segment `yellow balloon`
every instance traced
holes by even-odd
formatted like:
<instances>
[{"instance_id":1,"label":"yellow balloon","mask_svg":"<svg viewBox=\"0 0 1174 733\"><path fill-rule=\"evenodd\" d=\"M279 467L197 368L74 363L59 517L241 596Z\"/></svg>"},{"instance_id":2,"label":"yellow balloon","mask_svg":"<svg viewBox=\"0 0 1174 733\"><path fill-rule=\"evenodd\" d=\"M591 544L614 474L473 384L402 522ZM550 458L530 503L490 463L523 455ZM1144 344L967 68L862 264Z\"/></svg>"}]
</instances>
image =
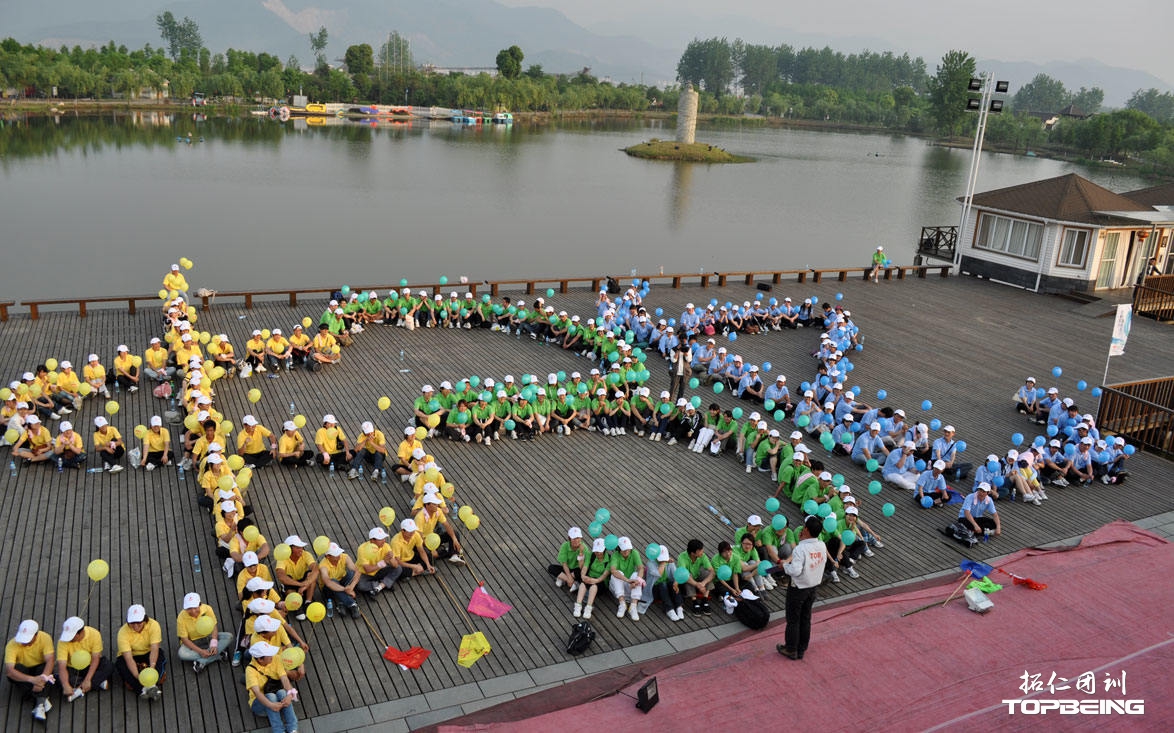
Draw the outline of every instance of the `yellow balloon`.
<instances>
[{"instance_id":1,"label":"yellow balloon","mask_svg":"<svg viewBox=\"0 0 1174 733\"><path fill-rule=\"evenodd\" d=\"M306 609L306 615L309 620L314 623L320 622L325 618L326 612L325 606L319 602L313 602Z\"/></svg>"},{"instance_id":2,"label":"yellow balloon","mask_svg":"<svg viewBox=\"0 0 1174 733\"><path fill-rule=\"evenodd\" d=\"M310 328L312 322L311 318L307 316L302 319L303 328Z\"/></svg>"},{"instance_id":3,"label":"yellow balloon","mask_svg":"<svg viewBox=\"0 0 1174 733\"><path fill-rule=\"evenodd\" d=\"M5 388L0 389L0 400L6 401L11 398L13 394L10 388L5 387Z\"/></svg>"},{"instance_id":4,"label":"yellow balloon","mask_svg":"<svg viewBox=\"0 0 1174 733\"><path fill-rule=\"evenodd\" d=\"M470 530L476 530L480 525L480 518L476 515L471 515L465 522L465 526Z\"/></svg>"},{"instance_id":5,"label":"yellow balloon","mask_svg":"<svg viewBox=\"0 0 1174 733\"><path fill-rule=\"evenodd\" d=\"M28 393L34 398L39 398L42 394L42 388L39 384L35 384L29 388Z\"/></svg>"},{"instance_id":6,"label":"yellow balloon","mask_svg":"<svg viewBox=\"0 0 1174 733\"><path fill-rule=\"evenodd\" d=\"M331 347L331 353L335 355L339 355L341 352L341 347L337 344Z\"/></svg>"},{"instance_id":7,"label":"yellow balloon","mask_svg":"<svg viewBox=\"0 0 1174 733\"><path fill-rule=\"evenodd\" d=\"M30 393L30 387L26 384L22 383L18 385L17 390L17 396L24 397Z\"/></svg>"},{"instance_id":8,"label":"yellow balloon","mask_svg":"<svg viewBox=\"0 0 1174 733\"><path fill-rule=\"evenodd\" d=\"M322 555L325 554L330 544L330 539L324 535L320 535L313 540L312 544L313 548L318 555Z\"/></svg>"},{"instance_id":9,"label":"yellow balloon","mask_svg":"<svg viewBox=\"0 0 1174 733\"><path fill-rule=\"evenodd\" d=\"M186 270L191 270L194 264L190 259L183 258L179 264Z\"/></svg>"},{"instance_id":10,"label":"yellow balloon","mask_svg":"<svg viewBox=\"0 0 1174 733\"><path fill-rule=\"evenodd\" d=\"M242 535L247 542L252 543L256 541L260 536L260 531L256 525L250 525L242 531Z\"/></svg>"},{"instance_id":11,"label":"yellow balloon","mask_svg":"<svg viewBox=\"0 0 1174 733\"><path fill-rule=\"evenodd\" d=\"M142 363L142 357L138 355L132 356L132 364L137 368L141 367Z\"/></svg>"},{"instance_id":12,"label":"yellow balloon","mask_svg":"<svg viewBox=\"0 0 1174 733\"><path fill-rule=\"evenodd\" d=\"M20 436L20 432L15 429L8 429L4 434L5 440L10 444L15 444Z\"/></svg>"},{"instance_id":13,"label":"yellow balloon","mask_svg":"<svg viewBox=\"0 0 1174 733\"><path fill-rule=\"evenodd\" d=\"M382 411L386 411L390 407L391 403L390 397L383 396L378 399L377 404L378 408Z\"/></svg>"},{"instance_id":14,"label":"yellow balloon","mask_svg":"<svg viewBox=\"0 0 1174 733\"><path fill-rule=\"evenodd\" d=\"M191 414L186 417L184 421L184 425L187 430L191 432L199 431L200 425L197 414Z\"/></svg>"},{"instance_id":15,"label":"yellow balloon","mask_svg":"<svg viewBox=\"0 0 1174 733\"><path fill-rule=\"evenodd\" d=\"M90 395L93 391L92 386L88 382L84 382L79 385L78 391L81 396L86 397Z\"/></svg>"},{"instance_id":16,"label":"yellow balloon","mask_svg":"<svg viewBox=\"0 0 1174 733\"><path fill-rule=\"evenodd\" d=\"M71 654L68 661L68 665L75 670L87 670L92 661L92 655L88 650L82 649L78 649Z\"/></svg>"},{"instance_id":17,"label":"yellow balloon","mask_svg":"<svg viewBox=\"0 0 1174 733\"><path fill-rule=\"evenodd\" d=\"M390 527L394 522L396 517L396 513L394 509L390 507L383 507L379 512L379 520L386 526Z\"/></svg>"},{"instance_id":18,"label":"yellow balloon","mask_svg":"<svg viewBox=\"0 0 1174 733\"><path fill-rule=\"evenodd\" d=\"M210 635L215 628L216 624L215 620L210 616L202 616L196 620L195 629L199 638Z\"/></svg>"},{"instance_id":19,"label":"yellow balloon","mask_svg":"<svg viewBox=\"0 0 1174 733\"><path fill-rule=\"evenodd\" d=\"M285 603L286 609L290 611L296 611L302 606L303 598L298 592L291 592L286 596Z\"/></svg>"},{"instance_id":20,"label":"yellow balloon","mask_svg":"<svg viewBox=\"0 0 1174 733\"><path fill-rule=\"evenodd\" d=\"M165 333L164 340L169 344L173 344L177 337L175 331L168 331Z\"/></svg>"},{"instance_id":21,"label":"yellow balloon","mask_svg":"<svg viewBox=\"0 0 1174 733\"><path fill-rule=\"evenodd\" d=\"M430 533L425 538L425 545L428 550L435 552L441 543L441 539L438 533Z\"/></svg>"},{"instance_id":22,"label":"yellow balloon","mask_svg":"<svg viewBox=\"0 0 1174 733\"><path fill-rule=\"evenodd\" d=\"M245 467L237 474L237 484L240 489L247 489L251 482L251 479L253 475L252 469Z\"/></svg>"},{"instance_id":23,"label":"yellow balloon","mask_svg":"<svg viewBox=\"0 0 1174 733\"><path fill-rule=\"evenodd\" d=\"M49 383L54 385L58 382L59 374L55 371L50 371L47 375L47 379Z\"/></svg>"},{"instance_id":24,"label":"yellow balloon","mask_svg":"<svg viewBox=\"0 0 1174 733\"><path fill-rule=\"evenodd\" d=\"M175 300L178 296L178 291L173 289L168 291L168 295L167 296L168 300Z\"/></svg>"},{"instance_id":25,"label":"yellow balloon","mask_svg":"<svg viewBox=\"0 0 1174 733\"><path fill-rule=\"evenodd\" d=\"M458 517L462 522L466 522L469 517L473 515L473 511L472 507L468 505L465 505L460 507L458 511Z\"/></svg>"},{"instance_id":26,"label":"yellow balloon","mask_svg":"<svg viewBox=\"0 0 1174 733\"><path fill-rule=\"evenodd\" d=\"M93 582L98 582L104 579L109 574L109 566L106 560L98 558L91 561L87 567L87 575Z\"/></svg>"},{"instance_id":27,"label":"yellow balloon","mask_svg":"<svg viewBox=\"0 0 1174 733\"><path fill-rule=\"evenodd\" d=\"M247 394L248 400L252 403L258 402L261 398L261 393L260 389L256 388L251 388Z\"/></svg>"},{"instance_id":28,"label":"yellow balloon","mask_svg":"<svg viewBox=\"0 0 1174 733\"><path fill-rule=\"evenodd\" d=\"M228 457L227 464L230 470L234 471L240 471L244 466L244 459L239 455L233 455Z\"/></svg>"},{"instance_id":29,"label":"yellow balloon","mask_svg":"<svg viewBox=\"0 0 1174 733\"><path fill-rule=\"evenodd\" d=\"M229 435L235 427L231 421L225 420L219 425L218 430L220 434L225 435Z\"/></svg>"},{"instance_id":30,"label":"yellow balloon","mask_svg":"<svg viewBox=\"0 0 1174 733\"><path fill-rule=\"evenodd\" d=\"M299 668L305 661L305 651L299 647L292 647L292 646L283 650L280 654L284 668L288 671Z\"/></svg>"},{"instance_id":31,"label":"yellow balloon","mask_svg":"<svg viewBox=\"0 0 1174 733\"><path fill-rule=\"evenodd\" d=\"M158 291L158 295L161 300L166 300L168 297L168 291L165 289L161 289Z\"/></svg>"},{"instance_id":32,"label":"yellow balloon","mask_svg":"<svg viewBox=\"0 0 1174 733\"><path fill-rule=\"evenodd\" d=\"M439 425L440 421L440 416L438 413L434 413L427 416L425 420L426 424L429 429L434 429Z\"/></svg>"},{"instance_id":33,"label":"yellow balloon","mask_svg":"<svg viewBox=\"0 0 1174 733\"><path fill-rule=\"evenodd\" d=\"M119 410L119 406L118 402L111 400L106 403L105 407L105 411L108 415L112 415L116 414Z\"/></svg>"},{"instance_id":34,"label":"yellow balloon","mask_svg":"<svg viewBox=\"0 0 1174 733\"><path fill-rule=\"evenodd\" d=\"M268 340L271 336L271 333L269 329L263 329L261 335L262 339Z\"/></svg>"},{"instance_id":35,"label":"yellow balloon","mask_svg":"<svg viewBox=\"0 0 1174 733\"><path fill-rule=\"evenodd\" d=\"M212 335L208 332L202 332L200 335L200 342L203 344L207 344L211 341Z\"/></svg>"},{"instance_id":36,"label":"yellow balloon","mask_svg":"<svg viewBox=\"0 0 1174 733\"><path fill-rule=\"evenodd\" d=\"M187 310L188 320L195 323L197 312L194 306L188 306Z\"/></svg>"},{"instance_id":37,"label":"yellow balloon","mask_svg":"<svg viewBox=\"0 0 1174 733\"><path fill-rule=\"evenodd\" d=\"M147 667L139 672L139 683L144 687L153 687L159 682L159 674L157 670L151 667Z\"/></svg>"},{"instance_id":38,"label":"yellow balloon","mask_svg":"<svg viewBox=\"0 0 1174 733\"><path fill-rule=\"evenodd\" d=\"M211 371L210 375L213 380L217 380L222 378L226 373L225 368L220 366L215 366Z\"/></svg>"},{"instance_id":39,"label":"yellow balloon","mask_svg":"<svg viewBox=\"0 0 1174 733\"><path fill-rule=\"evenodd\" d=\"M226 474L218 479L217 484L220 490L227 491L232 491L235 485L235 481L233 475Z\"/></svg>"},{"instance_id":40,"label":"yellow balloon","mask_svg":"<svg viewBox=\"0 0 1174 733\"><path fill-rule=\"evenodd\" d=\"M280 562L286 560L290 557L291 551L290 546L284 543L280 543L274 548L273 553L274 559Z\"/></svg>"},{"instance_id":41,"label":"yellow balloon","mask_svg":"<svg viewBox=\"0 0 1174 733\"><path fill-rule=\"evenodd\" d=\"M134 436L140 440L144 438L148 432L147 426L140 424L135 427L133 431Z\"/></svg>"},{"instance_id":42,"label":"yellow balloon","mask_svg":"<svg viewBox=\"0 0 1174 733\"><path fill-rule=\"evenodd\" d=\"M58 363L57 359L53 358L49 358L44 362L45 368L51 372L55 371L58 367Z\"/></svg>"},{"instance_id":43,"label":"yellow balloon","mask_svg":"<svg viewBox=\"0 0 1174 733\"><path fill-rule=\"evenodd\" d=\"M451 483L445 483L441 488L441 493L444 498L449 499L453 497L455 490L455 486Z\"/></svg>"},{"instance_id":44,"label":"yellow balloon","mask_svg":"<svg viewBox=\"0 0 1174 733\"><path fill-rule=\"evenodd\" d=\"M424 477L426 482L436 484L440 477L440 472L435 468L430 468L424 472Z\"/></svg>"},{"instance_id":45,"label":"yellow balloon","mask_svg":"<svg viewBox=\"0 0 1174 733\"><path fill-rule=\"evenodd\" d=\"M306 423L306 419L304 415L299 414L294 416L293 421L296 427L300 429L304 427Z\"/></svg>"}]
</instances>

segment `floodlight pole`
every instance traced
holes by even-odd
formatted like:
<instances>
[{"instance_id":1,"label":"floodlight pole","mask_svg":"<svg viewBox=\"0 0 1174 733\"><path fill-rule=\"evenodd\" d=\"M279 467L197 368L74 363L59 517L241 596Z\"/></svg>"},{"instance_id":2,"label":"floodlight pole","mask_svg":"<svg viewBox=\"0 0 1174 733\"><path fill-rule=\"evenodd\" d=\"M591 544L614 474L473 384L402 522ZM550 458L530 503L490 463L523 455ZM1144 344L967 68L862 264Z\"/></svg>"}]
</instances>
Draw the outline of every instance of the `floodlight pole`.
<instances>
[{"instance_id":1,"label":"floodlight pole","mask_svg":"<svg viewBox=\"0 0 1174 733\"><path fill-rule=\"evenodd\" d=\"M960 266L962 251L961 243L969 214L972 208L972 202L975 191L980 164L980 156L985 135L987 117L994 88L993 75L984 72L979 76L983 81L983 85L979 110L979 116L972 151L972 155L968 175L966 191L955 246L954 265L956 269Z\"/></svg>"}]
</instances>

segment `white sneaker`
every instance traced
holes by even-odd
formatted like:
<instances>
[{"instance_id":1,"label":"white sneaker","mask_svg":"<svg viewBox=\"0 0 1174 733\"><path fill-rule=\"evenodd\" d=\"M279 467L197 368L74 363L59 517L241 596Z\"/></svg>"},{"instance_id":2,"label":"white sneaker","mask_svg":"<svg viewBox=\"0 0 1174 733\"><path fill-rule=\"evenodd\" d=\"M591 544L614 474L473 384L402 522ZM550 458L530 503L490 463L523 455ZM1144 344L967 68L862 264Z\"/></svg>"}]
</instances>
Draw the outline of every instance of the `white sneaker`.
<instances>
[{"instance_id":1,"label":"white sneaker","mask_svg":"<svg viewBox=\"0 0 1174 733\"><path fill-rule=\"evenodd\" d=\"M1041 490L1037 491L1037 496L1042 500L1048 500L1048 497L1045 491Z\"/></svg>"},{"instance_id":2,"label":"white sneaker","mask_svg":"<svg viewBox=\"0 0 1174 733\"><path fill-rule=\"evenodd\" d=\"M466 563L463 557L459 554L455 554L448 558L449 562L456 565L465 565Z\"/></svg>"},{"instance_id":3,"label":"white sneaker","mask_svg":"<svg viewBox=\"0 0 1174 733\"><path fill-rule=\"evenodd\" d=\"M849 577L855 579L859 578L860 576L859 572L853 567L847 567L846 571Z\"/></svg>"},{"instance_id":4,"label":"white sneaker","mask_svg":"<svg viewBox=\"0 0 1174 733\"><path fill-rule=\"evenodd\" d=\"M462 436L463 440L463 441L467 443L471 441L471 437L467 434L466 434Z\"/></svg>"},{"instance_id":5,"label":"white sneaker","mask_svg":"<svg viewBox=\"0 0 1174 733\"><path fill-rule=\"evenodd\" d=\"M573 593L573 592L577 591L581 584L577 581L570 586L569 591L569 592Z\"/></svg>"},{"instance_id":6,"label":"white sneaker","mask_svg":"<svg viewBox=\"0 0 1174 733\"><path fill-rule=\"evenodd\" d=\"M67 698L67 702L73 702L83 697L84 697L85 692L79 688L75 688L73 693Z\"/></svg>"},{"instance_id":7,"label":"white sneaker","mask_svg":"<svg viewBox=\"0 0 1174 733\"><path fill-rule=\"evenodd\" d=\"M510 433L510 438L513 440L517 440L517 435L516 430L511 430Z\"/></svg>"},{"instance_id":8,"label":"white sneaker","mask_svg":"<svg viewBox=\"0 0 1174 733\"><path fill-rule=\"evenodd\" d=\"M583 612L583 608L581 603L576 602L573 607L573 617L578 618L582 616Z\"/></svg>"},{"instance_id":9,"label":"white sneaker","mask_svg":"<svg viewBox=\"0 0 1174 733\"><path fill-rule=\"evenodd\" d=\"M591 618L593 607L592 605L586 605L583 610L582 618L586 620Z\"/></svg>"},{"instance_id":10,"label":"white sneaker","mask_svg":"<svg viewBox=\"0 0 1174 733\"><path fill-rule=\"evenodd\" d=\"M148 472L155 470L156 466L154 463L147 463L145 467Z\"/></svg>"},{"instance_id":11,"label":"white sneaker","mask_svg":"<svg viewBox=\"0 0 1174 733\"><path fill-rule=\"evenodd\" d=\"M33 708L32 715L33 719L39 722L46 722L46 711L44 705L39 703Z\"/></svg>"},{"instance_id":12,"label":"white sneaker","mask_svg":"<svg viewBox=\"0 0 1174 733\"><path fill-rule=\"evenodd\" d=\"M138 391L138 386L136 385L132 385L127 389L128 393L134 393Z\"/></svg>"},{"instance_id":13,"label":"white sneaker","mask_svg":"<svg viewBox=\"0 0 1174 733\"><path fill-rule=\"evenodd\" d=\"M627 605L625 600L620 599L618 605L617 618L622 618L626 615L627 611Z\"/></svg>"},{"instance_id":14,"label":"white sneaker","mask_svg":"<svg viewBox=\"0 0 1174 733\"><path fill-rule=\"evenodd\" d=\"M676 438L672 437L667 443L669 445L674 445L678 442Z\"/></svg>"},{"instance_id":15,"label":"white sneaker","mask_svg":"<svg viewBox=\"0 0 1174 733\"><path fill-rule=\"evenodd\" d=\"M120 472L124 470L125 466L119 464L115 464L109 468L109 473L115 473Z\"/></svg>"},{"instance_id":16,"label":"white sneaker","mask_svg":"<svg viewBox=\"0 0 1174 733\"><path fill-rule=\"evenodd\" d=\"M771 475L771 481L774 482L778 482L778 473L776 472L772 472Z\"/></svg>"},{"instance_id":17,"label":"white sneaker","mask_svg":"<svg viewBox=\"0 0 1174 733\"><path fill-rule=\"evenodd\" d=\"M875 554L871 549L866 547L863 554L866 557L873 557Z\"/></svg>"},{"instance_id":18,"label":"white sneaker","mask_svg":"<svg viewBox=\"0 0 1174 733\"><path fill-rule=\"evenodd\" d=\"M695 446L695 441L692 441L688 444L687 449L691 451L694 450Z\"/></svg>"},{"instance_id":19,"label":"white sneaker","mask_svg":"<svg viewBox=\"0 0 1174 733\"><path fill-rule=\"evenodd\" d=\"M675 621L681 621L684 619L685 615L683 607L678 607L676 610L676 616Z\"/></svg>"},{"instance_id":20,"label":"white sneaker","mask_svg":"<svg viewBox=\"0 0 1174 733\"><path fill-rule=\"evenodd\" d=\"M352 469L348 472L347 477L349 479L353 479L357 478L359 474L356 469Z\"/></svg>"},{"instance_id":21,"label":"white sneaker","mask_svg":"<svg viewBox=\"0 0 1174 733\"><path fill-rule=\"evenodd\" d=\"M259 365L253 370L257 372L264 373L268 371L268 370L265 366L261 365Z\"/></svg>"},{"instance_id":22,"label":"white sneaker","mask_svg":"<svg viewBox=\"0 0 1174 733\"><path fill-rule=\"evenodd\" d=\"M637 603L632 603L629 607L628 611L628 615L631 620L636 621L640 620Z\"/></svg>"},{"instance_id":23,"label":"white sneaker","mask_svg":"<svg viewBox=\"0 0 1174 733\"><path fill-rule=\"evenodd\" d=\"M104 463L103 466L103 471L108 472L112 469L109 463Z\"/></svg>"},{"instance_id":24,"label":"white sneaker","mask_svg":"<svg viewBox=\"0 0 1174 733\"><path fill-rule=\"evenodd\" d=\"M1039 506L1043 503L1040 500L1037 496L1031 496L1031 501L1034 505Z\"/></svg>"},{"instance_id":25,"label":"white sneaker","mask_svg":"<svg viewBox=\"0 0 1174 733\"><path fill-rule=\"evenodd\" d=\"M745 468L745 472L747 473L751 473L753 471L753 467L751 465L747 465Z\"/></svg>"},{"instance_id":26,"label":"white sneaker","mask_svg":"<svg viewBox=\"0 0 1174 733\"><path fill-rule=\"evenodd\" d=\"M492 443L492 438L486 436L483 441L485 446L490 446Z\"/></svg>"},{"instance_id":27,"label":"white sneaker","mask_svg":"<svg viewBox=\"0 0 1174 733\"><path fill-rule=\"evenodd\" d=\"M839 583L840 579L837 571L830 571L830 578L833 583Z\"/></svg>"},{"instance_id":28,"label":"white sneaker","mask_svg":"<svg viewBox=\"0 0 1174 733\"><path fill-rule=\"evenodd\" d=\"M565 586L565 582L561 577L557 577L556 579L555 577L555 585L557 588L561 588Z\"/></svg>"}]
</instances>

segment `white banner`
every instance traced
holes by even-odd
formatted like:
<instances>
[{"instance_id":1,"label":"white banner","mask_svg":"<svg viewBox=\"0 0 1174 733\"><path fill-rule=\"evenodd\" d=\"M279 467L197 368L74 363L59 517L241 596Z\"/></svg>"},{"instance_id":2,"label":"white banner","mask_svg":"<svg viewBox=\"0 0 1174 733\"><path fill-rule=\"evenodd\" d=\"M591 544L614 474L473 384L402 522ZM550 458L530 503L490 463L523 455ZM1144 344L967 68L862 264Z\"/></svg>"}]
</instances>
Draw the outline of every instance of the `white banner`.
<instances>
[{"instance_id":1,"label":"white banner","mask_svg":"<svg viewBox=\"0 0 1174 733\"><path fill-rule=\"evenodd\" d=\"M1118 304L1117 309L1109 352L1109 356L1121 356L1124 352L1126 343L1131 329L1132 313L1132 308L1131 304Z\"/></svg>"}]
</instances>

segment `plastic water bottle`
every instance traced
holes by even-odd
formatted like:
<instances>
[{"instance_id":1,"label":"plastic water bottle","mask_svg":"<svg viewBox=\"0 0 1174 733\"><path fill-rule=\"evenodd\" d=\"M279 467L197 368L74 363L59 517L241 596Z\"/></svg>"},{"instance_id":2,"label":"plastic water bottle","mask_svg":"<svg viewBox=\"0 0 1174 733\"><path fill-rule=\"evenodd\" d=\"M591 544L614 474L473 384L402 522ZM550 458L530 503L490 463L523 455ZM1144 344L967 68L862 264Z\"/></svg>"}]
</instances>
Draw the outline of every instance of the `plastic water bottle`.
<instances>
[{"instance_id":1,"label":"plastic water bottle","mask_svg":"<svg viewBox=\"0 0 1174 733\"><path fill-rule=\"evenodd\" d=\"M327 618L333 618L334 614L334 607L333 600L328 598L326 606L327 612Z\"/></svg>"},{"instance_id":2,"label":"plastic water bottle","mask_svg":"<svg viewBox=\"0 0 1174 733\"><path fill-rule=\"evenodd\" d=\"M179 481L185 481L185 470L181 462L177 466L177 473Z\"/></svg>"},{"instance_id":3,"label":"plastic water bottle","mask_svg":"<svg viewBox=\"0 0 1174 733\"><path fill-rule=\"evenodd\" d=\"M116 394L120 394L121 390L121 383L120 381L116 379L115 382L115 392Z\"/></svg>"},{"instance_id":4,"label":"plastic water bottle","mask_svg":"<svg viewBox=\"0 0 1174 733\"><path fill-rule=\"evenodd\" d=\"M399 358L401 362L403 362L405 358L405 352L402 348L399 353Z\"/></svg>"},{"instance_id":5,"label":"plastic water bottle","mask_svg":"<svg viewBox=\"0 0 1174 733\"><path fill-rule=\"evenodd\" d=\"M9 469L10 477L13 478L17 477L18 473L17 465L15 460L10 460L9 465Z\"/></svg>"},{"instance_id":6,"label":"plastic water bottle","mask_svg":"<svg viewBox=\"0 0 1174 733\"><path fill-rule=\"evenodd\" d=\"M359 477L361 480L364 476L364 466L360 465L358 472Z\"/></svg>"},{"instance_id":7,"label":"plastic water bottle","mask_svg":"<svg viewBox=\"0 0 1174 733\"><path fill-rule=\"evenodd\" d=\"M101 473L103 472L103 469L95 467L90 467L92 468L88 468L86 472L90 474Z\"/></svg>"},{"instance_id":8,"label":"plastic water bottle","mask_svg":"<svg viewBox=\"0 0 1174 733\"><path fill-rule=\"evenodd\" d=\"M332 479L335 473L335 462L332 460L329 465L329 472L331 475Z\"/></svg>"},{"instance_id":9,"label":"plastic water bottle","mask_svg":"<svg viewBox=\"0 0 1174 733\"><path fill-rule=\"evenodd\" d=\"M295 402L291 401L289 404L289 414L292 418L295 414L296 410Z\"/></svg>"},{"instance_id":10,"label":"plastic water bottle","mask_svg":"<svg viewBox=\"0 0 1174 733\"><path fill-rule=\"evenodd\" d=\"M59 473L63 472L63 459L59 458L57 460L57 472Z\"/></svg>"},{"instance_id":11,"label":"plastic water bottle","mask_svg":"<svg viewBox=\"0 0 1174 733\"><path fill-rule=\"evenodd\" d=\"M197 553L193 558L193 566L195 574L201 574L201 564L200 557Z\"/></svg>"}]
</instances>

